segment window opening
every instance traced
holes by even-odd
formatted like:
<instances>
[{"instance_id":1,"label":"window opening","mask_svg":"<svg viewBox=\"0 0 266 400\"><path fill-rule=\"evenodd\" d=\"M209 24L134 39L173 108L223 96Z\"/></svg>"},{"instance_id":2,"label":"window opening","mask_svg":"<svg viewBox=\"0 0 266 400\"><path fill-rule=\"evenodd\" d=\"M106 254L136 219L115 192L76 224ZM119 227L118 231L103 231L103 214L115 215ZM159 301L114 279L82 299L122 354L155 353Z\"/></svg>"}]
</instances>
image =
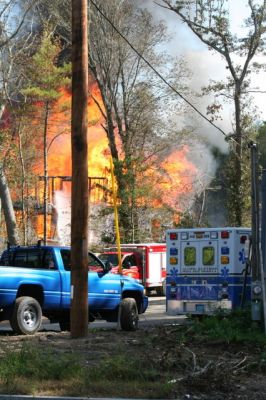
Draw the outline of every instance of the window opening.
<instances>
[{"instance_id":1,"label":"window opening","mask_svg":"<svg viewBox=\"0 0 266 400\"><path fill-rule=\"evenodd\" d=\"M194 247L186 247L184 250L184 262L185 266L195 266L196 264L196 248Z\"/></svg>"}]
</instances>

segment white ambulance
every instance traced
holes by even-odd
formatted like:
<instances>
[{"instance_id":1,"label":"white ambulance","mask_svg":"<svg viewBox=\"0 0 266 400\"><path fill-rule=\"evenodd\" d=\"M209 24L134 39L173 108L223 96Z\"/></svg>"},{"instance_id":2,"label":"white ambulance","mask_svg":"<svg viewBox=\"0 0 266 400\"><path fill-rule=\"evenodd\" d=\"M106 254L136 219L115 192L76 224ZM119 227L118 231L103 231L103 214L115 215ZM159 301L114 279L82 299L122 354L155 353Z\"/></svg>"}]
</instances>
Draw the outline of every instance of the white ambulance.
<instances>
[{"instance_id":1,"label":"white ambulance","mask_svg":"<svg viewBox=\"0 0 266 400\"><path fill-rule=\"evenodd\" d=\"M251 229L245 228L226 227L224 228L171 229L166 232L167 258L166 295L166 305L167 313L172 315L183 314L212 314L217 308L230 309L240 306L242 301L250 299L251 276L247 259L248 254L247 250Z\"/></svg>"}]
</instances>

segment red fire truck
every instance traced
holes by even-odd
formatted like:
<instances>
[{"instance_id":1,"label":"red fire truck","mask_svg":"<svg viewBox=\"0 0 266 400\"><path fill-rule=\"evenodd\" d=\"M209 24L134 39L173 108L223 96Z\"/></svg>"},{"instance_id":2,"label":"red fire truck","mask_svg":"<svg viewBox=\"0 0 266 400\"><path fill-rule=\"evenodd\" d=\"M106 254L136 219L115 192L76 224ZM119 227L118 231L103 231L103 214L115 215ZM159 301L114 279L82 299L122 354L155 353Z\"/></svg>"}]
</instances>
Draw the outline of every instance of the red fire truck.
<instances>
[{"instance_id":1,"label":"red fire truck","mask_svg":"<svg viewBox=\"0 0 266 400\"><path fill-rule=\"evenodd\" d=\"M165 295L166 264L166 244L160 243L142 243L140 244L122 244L121 247L122 269L122 275L129 276L135 279L143 285L147 293L155 289L158 295ZM118 273L118 256L117 247L104 248L104 251L98 255L103 262L108 261L113 265L111 272L114 273Z\"/></svg>"}]
</instances>

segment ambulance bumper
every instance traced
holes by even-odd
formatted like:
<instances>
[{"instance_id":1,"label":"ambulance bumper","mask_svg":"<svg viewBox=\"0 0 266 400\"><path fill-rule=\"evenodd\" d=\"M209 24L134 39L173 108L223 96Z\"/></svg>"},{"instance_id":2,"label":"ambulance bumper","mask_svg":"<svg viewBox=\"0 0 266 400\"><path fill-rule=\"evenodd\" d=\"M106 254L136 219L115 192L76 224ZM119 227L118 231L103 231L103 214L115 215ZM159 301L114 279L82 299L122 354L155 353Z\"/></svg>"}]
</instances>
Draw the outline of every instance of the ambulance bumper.
<instances>
[{"instance_id":1,"label":"ambulance bumper","mask_svg":"<svg viewBox=\"0 0 266 400\"><path fill-rule=\"evenodd\" d=\"M167 310L167 314L171 315L186 314L204 315L205 314L209 315L212 314L219 309L223 310L227 310L227 311L232 309L232 301L225 299L218 301L192 301L168 300L166 306Z\"/></svg>"}]
</instances>

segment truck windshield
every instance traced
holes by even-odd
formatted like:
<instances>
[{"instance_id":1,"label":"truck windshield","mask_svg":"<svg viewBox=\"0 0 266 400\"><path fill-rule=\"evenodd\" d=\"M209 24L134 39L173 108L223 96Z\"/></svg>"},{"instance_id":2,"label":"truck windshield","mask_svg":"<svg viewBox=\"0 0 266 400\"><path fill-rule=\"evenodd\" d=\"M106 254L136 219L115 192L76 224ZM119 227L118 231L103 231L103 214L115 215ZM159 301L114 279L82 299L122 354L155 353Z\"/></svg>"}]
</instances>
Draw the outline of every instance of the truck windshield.
<instances>
[{"instance_id":1,"label":"truck windshield","mask_svg":"<svg viewBox=\"0 0 266 400\"><path fill-rule=\"evenodd\" d=\"M118 264L118 255L116 254L109 254L103 253L98 256L100 260L104 263L107 261L109 261L113 266L117 266Z\"/></svg>"},{"instance_id":2,"label":"truck windshield","mask_svg":"<svg viewBox=\"0 0 266 400\"><path fill-rule=\"evenodd\" d=\"M104 270L104 265L99 261L95 255L89 252L88 255L88 269L89 271L98 272L103 272ZM61 251L61 255L65 270L71 270L71 263L70 265L71 258L71 254L70 250L66 250L64 249L62 250Z\"/></svg>"}]
</instances>

